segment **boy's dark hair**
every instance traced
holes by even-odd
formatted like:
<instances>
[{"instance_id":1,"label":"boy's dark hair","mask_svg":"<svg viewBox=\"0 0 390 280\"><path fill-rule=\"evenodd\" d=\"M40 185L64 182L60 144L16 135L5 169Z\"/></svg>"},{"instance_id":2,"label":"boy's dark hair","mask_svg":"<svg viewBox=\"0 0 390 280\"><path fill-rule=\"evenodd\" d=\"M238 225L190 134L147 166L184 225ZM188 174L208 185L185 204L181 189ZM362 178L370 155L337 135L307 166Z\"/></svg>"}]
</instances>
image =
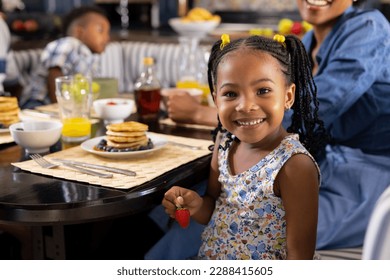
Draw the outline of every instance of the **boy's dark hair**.
<instances>
[{"instance_id":1,"label":"boy's dark hair","mask_svg":"<svg viewBox=\"0 0 390 280\"><path fill-rule=\"evenodd\" d=\"M212 47L208 65L208 81L211 92L215 92L215 86L217 82L217 69L219 64L228 53L244 48L246 48L251 51L255 50L267 53L274 57L279 63L285 76L287 85L294 83L296 87L294 103L292 107L293 111L291 125L286 129L290 133L298 133L300 141L313 156L319 156L321 155L328 140L328 135L324 127L323 121L318 118L318 109L317 90L313 78L311 64L309 58L303 45L298 37L287 35L283 44L276 41L270 38L259 36L252 36L238 39L229 43L221 51L221 40L217 41ZM214 132L214 140L218 131L225 132L219 120L218 126ZM229 133L230 140L233 136ZM229 146L231 141L227 141Z\"/></svg>"},{"instance_id":2,"label":"boy's dark hair","mask_svg":"<svg viewBox=\"0 0 390 280\"><path fill-rule=\"evenodd\" d=\"M69 27L77 20L82 18L83 17L88 14L93 13L99 14L106 18L107 18L107 15L105 11L101 8L98 6L91 5L87 6L81 6L73 9L67 14L63 17L62 24L62 31L63 35L67 35Z\"/></svg>"}]
</instances>

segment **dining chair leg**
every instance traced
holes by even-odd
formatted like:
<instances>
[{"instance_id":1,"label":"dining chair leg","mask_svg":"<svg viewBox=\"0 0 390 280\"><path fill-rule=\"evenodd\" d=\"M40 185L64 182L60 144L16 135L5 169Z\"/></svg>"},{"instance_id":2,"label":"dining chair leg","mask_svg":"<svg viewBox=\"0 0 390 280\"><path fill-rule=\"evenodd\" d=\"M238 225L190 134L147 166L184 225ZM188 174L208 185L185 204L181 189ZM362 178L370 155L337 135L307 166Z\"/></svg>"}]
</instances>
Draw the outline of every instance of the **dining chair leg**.
<instances>
[{"instance_id":1,"label":"dining chair leg","mask_svg":"<svg viewBox=\"0 0 390 280\"><path fill-rule=\"evenodd\" d=\"M33 227L33 249L34 259L43 259L62 260L66 259L64 229L64 225L57 225L53 226L39 226Z\"/></svg>"}]
</instances>

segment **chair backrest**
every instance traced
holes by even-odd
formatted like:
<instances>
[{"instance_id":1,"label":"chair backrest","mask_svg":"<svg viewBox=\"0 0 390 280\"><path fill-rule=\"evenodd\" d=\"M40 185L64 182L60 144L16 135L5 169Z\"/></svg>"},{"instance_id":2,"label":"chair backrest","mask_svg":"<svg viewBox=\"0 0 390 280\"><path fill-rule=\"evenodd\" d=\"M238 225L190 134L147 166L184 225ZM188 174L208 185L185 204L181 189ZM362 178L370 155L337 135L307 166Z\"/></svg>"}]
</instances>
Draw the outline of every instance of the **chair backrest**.
<instances>
[{"instance_id":1,"label":"chair backrest","mask_svg":"<svg viewBox=\"0 0 390 280\"><path fill-rule=\"evenodd\" d=\"M367 229L364 241L362 259L369 260L390 260L390 185L379 198L372 213Z\"/></svg>"}]
</instances>

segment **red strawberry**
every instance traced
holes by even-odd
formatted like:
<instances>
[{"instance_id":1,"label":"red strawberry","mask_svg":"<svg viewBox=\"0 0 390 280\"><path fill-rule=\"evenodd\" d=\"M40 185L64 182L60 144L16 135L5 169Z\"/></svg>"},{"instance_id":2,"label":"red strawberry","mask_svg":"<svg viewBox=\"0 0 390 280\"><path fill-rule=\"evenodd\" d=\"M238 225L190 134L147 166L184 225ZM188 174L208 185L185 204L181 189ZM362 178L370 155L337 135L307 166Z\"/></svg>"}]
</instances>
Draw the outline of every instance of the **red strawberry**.
<instances>
[{"instance_id":1,"label":"red strawberry","mask_svg":"<svg viewBox=\"0 0 390 280\"><path fill-rule=\"evenodd\" d=\"M190 213L188 209L179 207L181 208L177 208L175 212L175 218L176 220L182 228L186 228L189 226L190 220Z\"/></svg>"}]
</instances>

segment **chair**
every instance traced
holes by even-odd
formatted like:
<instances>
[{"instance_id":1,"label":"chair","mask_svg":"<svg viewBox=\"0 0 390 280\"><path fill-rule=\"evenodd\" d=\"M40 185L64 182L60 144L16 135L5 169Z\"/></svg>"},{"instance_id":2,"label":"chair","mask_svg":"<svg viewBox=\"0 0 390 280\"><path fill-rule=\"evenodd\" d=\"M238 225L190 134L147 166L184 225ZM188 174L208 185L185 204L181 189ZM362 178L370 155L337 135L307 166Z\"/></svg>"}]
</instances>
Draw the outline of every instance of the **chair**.
<instances>
[{"instance_id":1,"label":"chair","mask_svg":"<svg viewBox=\"0 0 390 280\"><path fill-rule=\"evenodd\" d=\"M390 185L383 193L379 198L375 206L370 219L367 229L364 241L362 259L367 260L390 260Z\"/></svg>"}]
</instances>

